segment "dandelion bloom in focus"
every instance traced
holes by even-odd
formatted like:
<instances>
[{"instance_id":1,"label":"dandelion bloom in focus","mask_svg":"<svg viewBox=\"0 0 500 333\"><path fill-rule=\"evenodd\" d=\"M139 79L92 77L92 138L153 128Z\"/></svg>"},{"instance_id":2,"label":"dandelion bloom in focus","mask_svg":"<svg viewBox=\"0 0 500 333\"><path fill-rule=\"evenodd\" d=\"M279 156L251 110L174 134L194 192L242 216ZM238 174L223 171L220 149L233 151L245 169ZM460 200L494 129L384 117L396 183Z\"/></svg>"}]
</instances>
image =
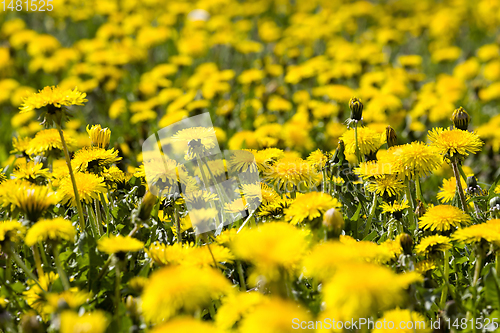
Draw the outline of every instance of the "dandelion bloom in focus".
<instances>
[{"instance_id":1,"label":"dandelion bloom in focus","mask_svg":"<svg viewBox=\"0 0 500 333\"><path fill-rule=\"evenodd\" d=\"M434 236L429 236L422 239L415 249L417 254L422 255L434 254L439 251L445 251L451 249L452 245L449 237L438 235L432 235Z\"/></svg>"},{"instance_id":2,"label":"dandelion bloom in focus","mask_svg":"<svg viewBox=\"0 0 500 333\"><path fill-rule=\"evenodd\" d=\"M448 205L438 205L428 209L426 213L421 217L419 223L419 227L426 229L441 231L447 231L451 229L464 224L468 224L470 221L470 216L465 213L460 209L456 207Z\"/></svg>"},{"instance_id":3,"label":"dandelion bloom in focus","mask_svg":"<svg viewBox=\"0 0 500 333\"><path fill-rule=\"evenodd\" d=\"M306 219L310 221L320 216L330 208L340 208L341 205L337 199L326 193L316 192L312 192L301 195L298 195L291 205L285 211L286 220L290 221L291 224L295 225L302 222Z\"/></svg>"},{"instance_id":4,"label":"dandelion bloom in focus","mask_svg":"<svg viewBox=\"0 0 500 333\"><path fill-rule=\"evenodd\" d=\"M73 90L65 90L58 87L48 87L48 86L38 92L33 94L25 99L24 100L22 105L20 108L20 112L23 113L38 109L48 105L52 105L57 108L61 108L62 106L79 105L83 105L84 102L87 102L85 93L79 92L76 88Z\"/></svg>"},{"instance_id":5,"label":"dandelion bloom in focus","mask_svg":"<svg viewBox=\"0 0 500 333\"><path fill-rule=\"evenodd\" d=\"M473 225L462 229L458 229L452 236L453 239L466 244L480 243L484 241L500 246L500 219L494 219L481 224Z\"/></svg>"},{"instance_id":6,"label":"dandelion bloom in focus","mask_svg":"<svg viewBox=\"0 0 500 333\"><path fill-rule=\"evenodd\" d=\"M456 129L451 129L435 128L428 132L428 137L432 145L436 147L442 155L452 157L457 154L463 156L467 156L471 153L474 154L480 151L484 143L481 140L478 135L472 132Z\"/></svg>"},{"instance_id":7,"label":"dandelion bloom in focus","mask_svg":"<svg viewBox=\"0 0 500 333\"><path fill-rule=\"evenodd\" d=\"M107 191L105 186L104 179L93 174L78 172L74 174L77 186L80 199L86 203L91 203L95 199L99 200L99 194L103 194ZM75 197L70 177L67 177L61 180L59 188L59 193L61 194L63 203L71 202L71 205L75 207L76 205Z\"/></svg>"}]
</instances>

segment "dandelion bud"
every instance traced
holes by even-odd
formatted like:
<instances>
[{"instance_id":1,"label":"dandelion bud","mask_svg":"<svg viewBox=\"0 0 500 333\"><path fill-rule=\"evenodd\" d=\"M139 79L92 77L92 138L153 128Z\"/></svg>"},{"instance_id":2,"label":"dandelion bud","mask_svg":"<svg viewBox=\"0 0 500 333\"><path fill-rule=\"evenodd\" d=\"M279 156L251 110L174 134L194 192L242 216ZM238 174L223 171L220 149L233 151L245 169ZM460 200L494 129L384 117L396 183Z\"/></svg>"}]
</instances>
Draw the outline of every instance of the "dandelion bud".
<instances>
[{"instance_id":1,"label":"dandelion bud","mask_svg":"<svg viewBox=\"0 0 500 333\"><path fill-rule=\"evenodd\" d=\"M91 140L91 145L97 147L105 149L107 149L109 145L110 141L111 132L109 128L105 128L103 129L102 130L101 125L97 124L98 125L94 125L89 129L88 125L87 127L87 131Z\"/></svg>"},{"instance_id":2,"label":"dandelion bud","mask_svg":"<svg viewBox=\"0 0 500 333\"><path fill-rule=\"evenodd\" d=\"M396 132L391 126L387 126L386 131L386 136L388 148L397 145L397 141L398 141Z\"/></svg>"},{"instance_id":3,"label":"dandelion bud","mask_svg":"<svg viewBox=\"0 0 500 333\"><path fill-rule=\"evenodd\" d=\"M334 208L331 208L324 213L323 220L323 226L327 229L328 235L334 238L338 237L341 233L344 228L345 224L343 217L341 212Z\"/></svg>"},{"instance_id":4,"label":"dandelion bud","mask_svg":"<svg viewBox=\"0 0 500 333\"><path fill-rule=\"evenodd\" d=\"M139 209L139 218L143 221L147 221L151 216L151 212L156 202L157 197L149 192L144 196Z\"/></svg>"},{"instance_id":5,"label":"dandelion bud","mask_svg":"<svg viewBox=\"0 0 500 333\"><path fill-rule=\"evenodd\" d=\"M415 210L415 214L417 217L421 217L426 213L426 209L424 204L419 199L417 205L417 206Z\"/></svg>"},{"instance_id":6,"label":"dandelion bud","mask_svg":"<svg viewBox=\"0 0 500 333\"><path fill-rule=\"evenodd\" d=\"M408 255L412 254L413 245L413 241L412 237L408 234L407 233L403 233L400 237L400 241L401 247L402 247L405 254Z\"/></svg>"},{"instance_id":7,"label":"dandelion bud","mask_svg":"<svg viewBox=\"0 0 500 333\"><path fill-rule=\"evenodd\" d=\"M361 120L362 116L363 106L364 108L362 101L357 98L354 97L350 99L349 103L349 107L351 111L351 115L350 118L354 120L359 121Z\"/></svg>"},{"instance_id":8,"label":"dandelion bud","mask_svg":"<svg viewBox=\"0 0 500 333\"><path fill-rule=\"evenodd\" d=\"M467 130L469 122L470 122L470 117L469 115L463 107L460 107L454 111L452 115L452 120L454 124L454 127L461 130Z\"/></svg>"}]
</instances>

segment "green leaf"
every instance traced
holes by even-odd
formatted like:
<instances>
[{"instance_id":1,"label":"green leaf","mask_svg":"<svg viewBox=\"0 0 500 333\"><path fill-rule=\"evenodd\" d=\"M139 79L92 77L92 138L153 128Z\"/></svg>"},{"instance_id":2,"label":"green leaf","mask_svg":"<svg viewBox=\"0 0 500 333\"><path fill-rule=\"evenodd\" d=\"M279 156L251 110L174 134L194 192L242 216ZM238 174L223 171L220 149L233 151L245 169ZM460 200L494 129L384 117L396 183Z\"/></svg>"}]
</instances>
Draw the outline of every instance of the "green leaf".
<instances>
[{"instance_id":1,"label":"green leaf","mask_svg":"<svg viewBox=\"0 0 500 333\"><path fill-rule=\"evenodd\" d=\"M492 307L497 309L500 308L500 283L498 280L496 271L493 267L486 276L484 282L485 280L485 297L487 302L492 305Z\"/></svg>"}]
</instances>

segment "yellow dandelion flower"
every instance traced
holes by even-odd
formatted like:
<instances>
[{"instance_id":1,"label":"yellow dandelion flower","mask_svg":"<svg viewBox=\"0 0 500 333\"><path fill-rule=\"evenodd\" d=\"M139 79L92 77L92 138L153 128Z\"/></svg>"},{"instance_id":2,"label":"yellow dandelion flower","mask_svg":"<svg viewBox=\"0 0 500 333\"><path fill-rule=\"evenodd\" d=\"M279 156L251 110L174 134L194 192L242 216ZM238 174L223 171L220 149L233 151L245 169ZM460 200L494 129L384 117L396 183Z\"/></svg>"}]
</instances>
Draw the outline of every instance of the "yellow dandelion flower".
<instances>
[{"instance_id":1,"label":"yellow dandelion flower","mask_svg":"<svg viewBox=\"0 0 500 333\"><path fill-rule=\"evenodd\" d=\"M34 185L19 184L21 185L10 192L11 204L23 212L28 220L34 222L38 220L49 207L56 204L61 200L58 193L51 191L49 187Z\"/></svg>"},{"instance_id":2,"label":"yellow dandelion flower","mask_svg":"<svg viewBox=\"0 0 500 333\"><path fill-rule=\"evenodd\" d=\"M458 129L451 129L435 128L428 132L428 137L432 145L436 147L442 155L452 157L457 154L463 156L467 156L471 153L474 154L480 151L484 143L476 133L465 131Z\"/></svg>"},{"instance_id":3,"label":"yellow dandelion flower","mask_svg":"<svg viewBox=\"0 0 500 333\"><path fill-rule=\"evenodd\" d=\"M419 227L426 229L441 231L446 231L461 225L468 224L470 221L470 216L468 215L458 208L453 206L447 205L438 205L428 209L426 213L421 217L419 223Z\"/></svg>"},{"instance_id":4,"label":"yellow dandelion flower","mask_svg":"<svg viewBox=\"0 0 500 333\"><path fill-rule=\"evenodd\" d=\"M209 322L203 321L188 317L179 317L169 321L166 323L153 328L149 333L179 333L192 332L215 333L221 333L223 332Z\"/></svg>"},{"instance_id":5,"label":"yellow dandelion flower","mask_svg":"<svg viewBox=\"0 0 500 333\"><path fill-rule=\"evenodd\" d=\"M153 273L144 289L142 296L142 307L144 319L148 322L160 323L173 317L181 311L189 313L193 313L206 307L213 299L217 299L224 295L232 293L231 283L220 272L208 267L202 268L187 265L165 267Z\"/></svg>"},{"instance_id":6,"label":"yellow dandelion flower","mask_svg":"<svg viewBox=\"0 0 500 333\"><path fill-rule=\"evenodd\" d=\"M377 151L384 142L385 136L382 136L377 132L370 128L366 127L358 127L358 144L361 154L366 155ZM342 135L340 139L344 141L345 145L345 150L346 154L355 154L356 150L356 142L354 129L350 129Z\"/></svg>"},{"instance_id":7,"label":"yellow dandelion flower","mask_svg":"<svg viewBox=\"0 0 500 333\"><path fill-rule=\"evenodd\" d=\"M244 212L249 208L246 201L244 197L240 199L236 199L230 202L224 204L224 209L226 213L236 214Z\"/></svg>"},{"instance_id":8,"label":"yellow dandelion flower","mask_svg":"<svg viewBox=\"0 0 500 333\"><path fill-rule=\"evenodd\" d=\"M264 179L269 183L275 185L276 188L280 190L290 191L294 189L294 187L300 190L308 189L319 182L321 175L305 161L303 159L295 157L286 157L279 160L272 165L268 166L264 172L263 171Z\"/></svg>"},{"instance_id":9,"label":"yellow dandelion flower","mask_svg":"<svg viewBox=\"0 0 500 333\"><path fill-rule=\"evenodd\" d=\"M317 150L310 153L306 160L314 167L318 170L322 170L331 157L328 153L325 153L318 149Z\"/></svg>"},{"instance_id":10,"label":"yellow dandelion flower","mask_svg":"<svg viewBox=\"0 0 500 333\"><path fill-rule=\"evenodd\" d=\"M384 311L400 304L404 301L406 293L405 290L411 283L422 281L421 276L416 273L396 274L390 268L369 263L354 263L342 265L340 268L325 285L322 291L324 298L326 314L330 312L335 313L335 319L340 320L345 320L353 318L366 318L380 311Z\"/></svg>"},{"instance_id":11,"label":"yellow dandelion flower","mask_svg":"<svg viewBox=\"0 0 500 333\"><path fill-rule=\"evenodd\" d=\"M29 289L23 293L25 299L29 306L38 312L41 316L44 321L48 320L49 316L51 313L52 308L50 304L48 304L44 291L50 291L53 284L59 277L59 275L52 272L50 272L38 277L39 285L30 279L28 283L30 285Z\"/></svg>"},{"instance_id":12,"label":"yellow dandelion flower","mask_svg":"<svg viewBox=\"0 0 500 333\"><path fill-rule=\"evenodd\" d=\"M444 186L440 187L440 191L438 192L437 197L442 203L447 203L451 202L454 198L456 193L456 180L455 176L450 178L446 179L443 180L443 185ZM467 187L465 182L461 177L462 188L466 188Z\"/></svg>"},{"instance_id":13,"label":"yellow dandelion flower","mask_svg":"<svg viewBox=\"0 0 500 333\"><path fill-rule=\"evenodd\" d=\"M413 143L392 147L387 151L392 151L393 155L397 160L397 164L395 164L396 171L411 178L420 177L430 174L434 170L438 168L442 163L442 159L438 151L435 147L427 145L421 142L411 142Z\"/></svg>"},{"instance_id":14,"label":"yellow dandelion flower","mask_svg":"<svg viewBox=\"0 0 500 333\"><path fill-rule=\"evenodd\" d=\"M297 196L297 197L288 208L284 211L286 220L290 221L291 224L295 225L302 222L307 219L307 220L311 221L315 218L319 217L330 208L341 208L341 203L337 199L326 193L316 192L312 192Z\"/></svg>"},{"instance_id":15,"label":"yellow dandelion flower","mask_svg":"<svg viewBox=\"0 0 500 333\"><path fill-rule=\"evenodd\" d=\"M255 158L255 162L260 172L263 172L270 165L274 163L285 156L284 152L280 149L276 148L266 148L266 149L255 151L257 150L247 150L253 153Z\"/></svg>"},{"instance_id":16,"label":"yellow dandelion flower","mask_svg":"<svg viewBox=\"0 0 500 333\"><path fill-rule=\"evenodd\" d=\"M43 163L36 163L36 165L34 161L30 161L25 164L17 166L13 173L13 176L18 179L23 179L29 181L33 183L40 183L38 182L49 178L50 174L49 169L43 167Z\"/></svg>"},{"instance_id":17,"label":"yellow dandelion flower","mask_svg":"<svg viewBox=\"0 0 500 333\"><path fill-rule=\"evenodd\" d=\"M376 333L390 333L394 332L403 333L428 333L432 332L430 324L422 314L405 309L396 309L384 312L383 317L374 323L375 329L371 332ZM404 326L399 324L404 323ZM393 328L390 327L394 324ZM393 324L386 324L391 323Z\"/></svg>"},{"instance_id":18,"label":"yellow dandelion flower","mask_svg":"<svg viewBox=\"0 0 500 333\"><path fill-rule=\"evenodd\" d=\"M234 261L234 256L227 248L217 244L211 244L209 249L207 245L196 247L193 245L183 245L176 243L172 245L162 244L152 244L146 252L150 258L151 257L154 262L160 265L192 265L201 267L214 265L214 258L216 262L228 262L230 263Z\"/></svg>"},{"instance_id":19,"label":"yellow dandelion flower","mask_svg":"<svg viewBox=\"0 0 500 333\"><path fill-rule=\"evenodd\" d=\"M188 207L191 207L195 209L207 208L211 202L219 200L218 194L207 191L201 190L197 190L199 191L195 191L187 193L181 193L184 200L188 205Z\"/></svg>"},{"instance_id":20,"label":"yellow dandelion flower","mask_svg":"<svg viewBox=\"0 0 500 333\"><path fill-rule=\"evenodd\" d=\"M295 331L294 327L292 323L295 318L300 318L300 321L308 321L312 320L311 316L308 311L292 301L287 300L283 300L279 298L271 298L270 300L256 305L249 313L244 316L239 325L239 332L244 333L255 333L253 332L268 333ZM314 329L300 329L297 331L308 332L314 332ZM261 324L265 322L265 326Z\"/></svg>"},{"instance_id":21,"label":"yellow dandelion flower","mask_svg":"<svg viewBox=\"0 0 500 333\"><path fill-rule=\"evenodd\" d=\"M458 229L452 236L452 240L453 239L466 244L479 243L483 241L493 243L496 245L500 245L500 220L490 220L485 223L470 226L462 229Z\"/></svg>"},{"instance_id":22,"label":"yellow dandelion flower","mask_svg":"<svg viewBox=\"0 0 500 333\"><path fill-rule=\"evenodd\" d=\"M74 176L77 186L80 199L86 203L91 203L95 199L100 200L99 193L105 194L107 190L105 186L104 179L93 174L77 172ZM60 181L60 183L58 191L62 197L62 201L64 204L70 201L71 205L75 207L76 205L75 197L72 184L70 177L66 177Z\"/></svg>"},{"instance_id":23,"label":"yellow dandelion flower","mask_svg":"<svg viewBox=\"0 0 500 333\"><path fill-rule=\"evenodd\" d=\"M372 182L367 187L369 191L381 196L387 195L389 197L395 196L402 192L404 188L404 184L403 184L402 180L398 179L396 175L385 175L376 179Z\"/></svg>"},{"instance_id":24,"label":"yellow dandelion flower","mask_svg":"<svg viewBox=\"0 0 500 333\"><path fill-rule=\"evenodd\" d=\"M14 154L25 154L28 149L30 144L31 138L27 137L22 138L22 137L16 138L18 137L13 137L12 142L13 150L9 153Z\"/></svg>"},{"instance_id":25,"label":"yellow dandelion flower","mask_svg":"<svg viewBox=\"0 0 500 333\"><path fill-rule=\"evenodd\" d=\"M144 248L144 243L132 237L126 236L117 235L117 236L104 237L99 240L98 241L97 249L102 252L109 254L122 253L131 252L135 252L139 251Z\"/></svg>"},{"instance_id":26,"label":"yellow dandelion flower","mask_svg":"<svg viewBox=\"0 0 500 333\"><path fill-rule=\"evenodd\" d=\"M76 171L85 172L87 171L99 174L102 172L103 168L112 166L111 164L119 162L122 158L118 156L118 151L113 149L107 150L102 148L96 147L85 147L76 152L72 160L72 165Z\"/></svg>"},{"instance_id":27,"label":"yellow dandelion flower","mask_svg":"<svg viewBox=\"0 0 500 333\"><path fill-rule=\"evenodd\" d=\"M21 240L24 236L26 232L26 228L18 221L0 221L0 244L8 240L14 242Z\"/></svg>"},{"instance_id":28,"label":"yellow dandelion flower","mask_svg":"<svg viewBox=\"0 0 500 333\"><path fill-rule=\"evenodd\" d=\"M63 148L59 133L57 129L46 129L37 133L34 138L30 140L28 148L25 152L29 155L39 155L43 153L48 154L55 152L57 153L62 151ZM76 141L66 132L64 132L64 137L69 151L73 151L76 147Z\"/></svg>"},{"instance_id":29,"label":"yellow dandelion flower","mask_svg":"<svg viewBox=\"0 0 500 333\"><path fill-rule=\"evenodd\" d=\"M422 239L419 244L415 247L416 253L423 256L440 252L444 252L452 247L451 240L449 237L438 235L432 235L434 236L429 236Z\"/></svg>"},{"instance_id":30,"label":"yellow dandelion flower","mask_svg":"<svg viewBox=\"0 0 500 333\"><path fill-rule=\"evenodd\" d=\"M249 172L257 172L258 163L257 165L255 155L253 150L242 150L244 151L239 151L232 153L229 159L229 170L236 173Z\"/></svg>"},{"instance_id":31,"label":"yellow dandelion flower","mask_svg":"<svg viewBox=\"0 0 500 333\"><path fill-rule=\"evenodd\" d=\"M26 235L25 242L27 246L32 246L42 241L62 242L63 241L73 241L76 234L76 230L70 221L60 217L52 219L47 219L41 220L34 224L28 231Z\"/></svg>"},{"instance_id":32,"label":"yellow dandelion flower","mask_svg":"<svg viewBox=\"0 0 500 333\"><path fill-rule=\"evenodd\" d=\"M65 311L61 313L60 320L60 332L63 333L104 333L109 324L109 321L104 311L96 310L98 311L88 312L82 315L80 315L72 311Z\"/></svg>"},{"instance_id":33,"label":"yellow dandelion flower","mask_svg":"<svg viewBox=\"0 0 500 333\"><path fill-rule=\"evenodd\" d=\"M269 302L270 298L266 297L262 294L258 292L246 292L242 293L231 294L223 300L223 304L218 310L215 320L216 326L224 331L229 331L239 322L255 309L255 307L265 302Z\"/></svg>"},{"instance_id":34,"label":"yellow dandelion flower","mask_svg":"<svg viewBox=\"0 0 500 333\"><path fill-rule=\"evenodd\" d=\"M62 304L66 305L72 309L76 309L90 300L91 296L89 292L79 290L76 287L59 293L49 293L46 295L47 301L47 305L53 309L49 312L56 312L58 308Z\"/></svg>"},{"instance_id":35,"label":"yellow dandelion flower","mask_svg":"<svg viewBox=\"0 0 500 333\"><path fill-rule=\"evenodd\" d=\"M76 88L73 90L64 90L57 87L51 86L53 87L46 87L38 92L24 99L22 106L20 108L20 112L23 113L31 111L37 109L39 109L45 106L52 105L57 108L61 108L62 106L81 105L85 102L87 102L85 93L79 92Z\"/></svg>"},{"instance_id":36,"label":"yellow dandelion flower","mask_svg":"<svg viewBox=\"0 0 500 333\"><path fill-rule=\"evenodd\" d=\"M381 204L381 208L384 213L394 213L401 212L406 209L410 207L407 200L404 199L402 202L394 201L393 203L389 203L385 202Z\"/></svg>"},{"instance_id":37,"label":"yellow dandelion flower","mask_svg":"<svg viewBox=\"0 0 500 333\"><path fill-rule=\"evenodd\" d=\"M434 261L430 260L422 260L415 265L415 271L421 274L423 274L430 270L433 270L437 268L436 264Z\"/></svg>"},{"instance_id":38,"label":"yellow dandelion flower","mask_svg":"<svg viewBox=\"0 0 500 333\"><path fill-rule=\"evenodd\" d=\"M316 278L321 281L325 281L331 278L336 271L344 265L354 262L386 263L395 258L394 253L386 246L379 245L373 242L365 241L357 241L349 236L341 237L341 241L330 241L318 244L314 247L309 255L305 256L303 263L304 272L306 276Z\"/></svg>"},{"instance_id":39,"label":"yellow dandelion flower","mask_svg":"<svg viewBox=\"0 0 500 333\"><path fill-rule=\"evenodd\" d=\"M365 180L373 178L380 178L386 175L390 175L397 171L393 169L392 163L385 163L382 161L369 161L367 162L361 162L354 170L355 173Z\"/></svg>"},{"instance_id":40,"label":"yellow dandelion flower","mask_svg":"<svg viewBox=\"0 0 500 333\"><path fill-rule=\"evenodd\" d=\"M256 273L264 275L267 279L274 280L280 276L280 270L284 269L291 272L295 271L299 268L299 264L307 248L306 231L300 230L287 223L277 222L264 224L256 228L240 232L233 240L230 246L234 255L239 259L249 261L255 265Z\"/></svg>"}]
</instances>

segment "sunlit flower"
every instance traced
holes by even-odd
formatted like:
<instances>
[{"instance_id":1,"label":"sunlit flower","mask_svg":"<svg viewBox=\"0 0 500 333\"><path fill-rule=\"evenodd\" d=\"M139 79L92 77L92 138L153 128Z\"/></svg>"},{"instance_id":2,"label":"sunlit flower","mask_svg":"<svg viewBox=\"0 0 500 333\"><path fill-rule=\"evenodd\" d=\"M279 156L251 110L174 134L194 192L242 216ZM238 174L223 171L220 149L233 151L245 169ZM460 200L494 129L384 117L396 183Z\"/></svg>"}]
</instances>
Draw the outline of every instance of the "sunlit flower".
<instances>
[{"instance_id":1,"label":"sunlit flower","mask_svg":"<svg viewBox=\"0 0 500 333\"><path fill-rule=\"evenodd\" d=\"M429 236L422 239L419 244L415 247L416 253L420 255L426 255L435 253L439 251L446 251L452 247L451 240L449 237L438 235L432 235L434 236Z\"/></svg>"},{"instance_id":2,"label":"sunlit flower","mask_svg":"<svg viewBox=\"0 0 500 333\"><path fill-rule=\"evenodd\" d=\"M467 156L471 153L474 154L480 151L484 143L481 140L478 135L472 132L460 130L461 129L451 129L435 128L428 132L428 137L432 145L438 148L441 155L452 157L457 154L463 156Z\"/></svg>"},{"instance_id":3,"label":"sunlit flower","mask_svg":"<svg viewBox=\"0 0 500 333\"><path fill-rule=\"evenodd\" d=\"M44 241L60 242L65 241L72 241L76 234L76 230L70 221L60 217L52 219L47 219L41 220L34 224L28 231L26 235L25 242L29 247L39 242Z\"/></svg>"},{"instance_id":4,"label":"sunlit flower","mask_svg":"<svg viewBox=\"0 0 500 333\"><path fill-rule=\"evenodd\" d=\"M409 207L408 201L404 199L402 202L394 201L393 203L389 203L385 202L381 204L381 208L384 213L394 213L401 212Z\"/></svg>"},{"instance_id":5,"label":"sunlit flower","mask_svg":"<svg viewBox=\"0 0 500 333\"><path fill-rule=\"evenodd\" d=\"M23 212L28 220L33 222L37 221L50 206L57 204L60 200L58 193L51 191L49 187L34 185L28 185L22 183L18 185L19 186L10 192L11 203L21 211Z\"/></svg>"},{"instance_id":6,"label":"sunlit flower","mask_svg":"<svg viewBox=\"0 0 500 333\"><path fill-rule=\"evenodd\" d=\"M330 208L340 208L341 206L337 199L332 197L328 193L315 192L312 192L301 195L299 195L285 211L285 218L290 221L290 223L294 225L302 222L307 219L309 222L315 218L319 217Z\"/></svg>"},{"instance_id":7,"label":"sunlit flower","mask_svg":"<svg viewBox=\"0 0 500 333\"><path fill-rule=\"evenodd\" d=\"M105 194L107 191L105 186L104 179L93 174L77 172L74 176L77 186L80 199L81 200L87 203L91 203L95 199L100 200L99 194ZM70 201L70 204L74 207L76 206L75 195L74 196L73 186L69 176L61 180L60 185L58 191L62 198L62 202L66 203Z\"/></svg>"},{"instance_id":8,"label":"sunlit flower","mask_svg":"<svg viewBox=\"0 0 500 333\"><path fill-rule=\"evenodd\" d=\"M5 241L9 241L16 242L22 239L26 233L26 229L20 222L16 221L0 221L0 244L4 243Z\"/></svg>"},{"instance_id":9,"label":"sunlit flower","mask_svg":"<svg viewBox=\"0 0 500 333\"><path fill-rule=\"evenodd\" d=\"M318 182L320 178L320 174L305 161L300 158L290 157L286 157L279 160L272 165L268 166L264 172L263 172L265 180L269 183L274 184L278 190L283 191L283 190L290 191L295 188L302 190L306 189Z\"/></svg>"},{"instance_id":10,"label":"sunlit flower","mask_svg":"<svg viewBox=\"0 0 500 333\"><path fill-rule=\"evenodd\" d=\"M172 141L177 142L181 142L187 145L188 149L186 153L186 158L190 159L194 158L198 153L199 155L198 149L209 150L213 148L217 145L217 140L214 128L212 127L193 127L185 129L179 131L172 136Z\"/></svg>"},{"instance_id":11,"label":"sunlit flower","mask_svg":"<svg viewBox=\"0 0 500 333\"><path fill-rule=\"evenodd\" d=\"M381 136L380 133L375 132L373 129L366 127L358 127L358 144L361 154L366 155L377 151L384 142L385 136ZM346 154L355 154L356 150L356 144L355 133L354 129L350 129L342 135L340 139L344 141Z\"/></svg>"},{"instance_id":12,"label":"sunlit flower","mask_svg":"<svg viewBox=\"0 0 500 333\"><path fill-rule=\"evenodd\" d=\"M447 205L438 205L428 209L426 213L421 217L419 222L419 226L424 229L429 229L432 231L447 231L461 225L468 224L471 217L458 208L453 206Z\"/></svg>"},{"instance_id":13,"label":"sunlit flower","mask_svg":"<svg viewBox=\"0 0 500 333\"><path fill-rule=\"evenodd\" d=\"M376 179L372 182L367 187L369 191L381 196L387 195L389 197L395 196L403 191L404 187L403 181L399 179L394 175L385 175Z\"/></svg>"},{"instance_id":14,"label":"sunlit flower","mask_svg":"<svg viewBox=\"0 0 500 333\"><path fill-rule=\"evenodd\" d=\"M397 159L395 170L408 177L413 178L421 177L429 174L441 165L442 161L437 149L433 147L420 142L412 142L412 143L400 146L391 147L388 151L388 153L392 151L393 157Z\"/></svg>"},{"instance_id":15,"label":"sunlit flower","mask_svg":"<svg viewBox=\"0 0 500 333\"><path fill-rule=\"evenodd\" d=\"M47 301L44 291L50 291L53 284L59 277L59 275L52 272L50 272L38 277L38 281L40 285L36 284L34 280L29 280L28 285L29 283L30 288L23 293L25 299L29 306L37 311L41 316L44 321L46 321L51 313L52 307Z\"/></svg>"},{"instance_id":16,"label":"sunlit flower","mask_svg":"<svg viewBox=\"0 0 500 333\"><path fill-rule=\"evenodd\" d=\"M85 172L92 172L96 174L100 174L105 167L109 167L111 164L119 162L122 158L118 156L118 151L114 150L115 149L106 150L102 148L94 147L85 147L80 150L76 152L73 158L72 163L76 171Z\"/></svg>"},{"instance_id":17,"label":"sunlit flower","mask_svg":"<svg viewBox=\"0 0 500 333\"><path fill-rule=\"evenodd\" d=\"M96 124L98 125L94 125L89 129L88 125L86 129L90 137L92 146L104 149L107 149L109 145L110 140L111 132L109 128L105 128L103 129L100 124Z\"/></svg>"},{"instance_id":18,"label":"sunlit flower","mask_svg":"<svg viewBox=\"0 0 500 333\"><path fill-rule=\"evenodd\" d=\"M97 249L102 252L109 254L132 252L136 252L144 248L144 243L132 237L126 236L116 235L118 236L113 236L101 238L98 242Z\"/></svg>"},{"instance_id":19,"label":"sunlit flower","mask_svg":"<svg viewBox=\"0 0 500 333\"><path fill-rule=\"evenodd\" d=\"M146 252L150 258L151 257L154 262L160 265L180 265L209 266L214 266L214 258L217 263L222 262L233 262L234 257L228 248L222 246L217 244L213 244L197 247L189 245L183 245L176 243L171 245L161 244L152 244Z\"/></svg>"},{"instance_id":20,"label":"sunlit flower","mask_svg":"<svg viewBox=\"0 0 500 333\"><path fill-rule=\"evenodd\" d=\"M47 129L41 131L37 133L33 139L29 142L29 146L26 152L29 156L32 154L39 155L43 153L48 154L57 149L56 153L62 152L63 148L59 132L55 129ZM64 132L65 141L68 147L68 150L73 151L76 146L76 141L66 132Z\"/></svg>"},{"instance_id":21,"label":"sunlit flower","mask_svg":"<svg viewBox=\"0 0 500 333\"><path fill-rule=\"evenodd\" d=\"M34 161L30 161L23 165L18 165L14 172L13 171L13 176L18 179L23 179L29 181L33 183L38 183L47 179L50 177L49 173L49 169L43 167L43 163L37 163L36 165Z\"/></svg>"},{"instance_id":22,"label":"sunlit flower","mask_svg":"<svg viewBox=\"0 0 500 333\"><path fill-rule=\"evenodd\" d=\"M490 220L485 223L480 224L472 225L468 227L459 229L454 233L453 232L452 238L466 244L479 243L482 241L493 243L500 246L500 220Z\"/></svg>"},{"instance_id":23,"label":"sunlit flower","mask_svg":"<svg viewBox=\"0 0 500 333\"><path fill-rule=\"evenodd\" d=\"M255 309L255 307L265 302L269 302L270 298L266 297L262 294L258 292L246 292L242 293L238 293L232 294L223 300L223 304L218 310L216 318L215 317L216 326L225 331L229 330L243 318Z\"/></svg>"}]
</instances>

